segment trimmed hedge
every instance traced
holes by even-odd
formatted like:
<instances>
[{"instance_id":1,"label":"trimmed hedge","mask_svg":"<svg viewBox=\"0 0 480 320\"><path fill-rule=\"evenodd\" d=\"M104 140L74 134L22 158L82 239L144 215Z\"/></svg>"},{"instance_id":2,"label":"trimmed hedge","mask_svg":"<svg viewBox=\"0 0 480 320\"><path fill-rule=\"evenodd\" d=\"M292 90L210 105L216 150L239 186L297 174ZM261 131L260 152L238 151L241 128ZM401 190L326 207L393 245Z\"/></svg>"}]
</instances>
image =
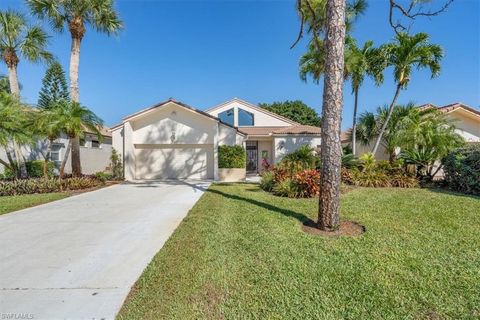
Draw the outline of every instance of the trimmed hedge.
<instances>
[{"instance_id":1,"label":"trimmed hedge","mask_svg":"<svg viewBox=\"0 0 480 320\"><path fill-rule=\"evenodd\" d=\"M443 159L444 173L446 182L451 189L465 193L480 195L480 144L474 144L466 147L458 148L453 151Z\"/></svg>"},{"instance_id":2,"label":"trimmed hedge","mask_svg":"<svg viewBox=\"0 0 480 320\"><path fill-rule=\"evenodd\" d=\"M246 168L246 153L244 148L240 145L230 146L226 145L218 146L218 168Z\"/></svg>"},{"instance_id":3,"label":"trimmed hedge","mask_svg":"<svg viewBox=\"0 0 480 320\"><path fill-rule=\"evenodd\" d=\"M8 196L28 194L45 193L79 190L92 188L100 186L105 183L95 178L85 177L80 178L76 178L60 179L56 178L50 179L30 179L6 181L0 181L0 196Z\"/></svg>"},{"instance_id":4,"label":"trimmed hedge","mask_svg":"<svg viewBox=\"0 0 480 320\"><path fill-rule=\"evenodd\" d=\"M30 161L25 162L28 175L31 178L40 178L44 176L43 171L44 164L44 160L34 160ZM48 174L49 178L54 176L54 171L55 167L54 163L50 161L48 164ZM8 168L5 168L4 174L4 178L11 179L15 178L15 174Z\"/></svg>"}]
</instances>

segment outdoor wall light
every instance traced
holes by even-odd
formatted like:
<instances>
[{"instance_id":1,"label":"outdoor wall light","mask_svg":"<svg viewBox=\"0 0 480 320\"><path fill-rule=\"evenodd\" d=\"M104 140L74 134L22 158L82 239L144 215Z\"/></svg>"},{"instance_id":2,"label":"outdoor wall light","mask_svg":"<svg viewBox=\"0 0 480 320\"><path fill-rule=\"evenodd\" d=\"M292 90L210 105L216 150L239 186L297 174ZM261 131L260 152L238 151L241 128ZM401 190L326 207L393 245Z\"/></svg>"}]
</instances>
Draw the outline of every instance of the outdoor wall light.
<instances>
[{"instance_id":1,"label":"outdoor wall light","mask_svg":"<svg viewBox=\"0 0 480 320\"><path fill-rule=\"evenodd\" d=\"M171 138L170 136L171 143L174 143L176 138L176 134L175 131L172 131Z\"/></svg>"},{"instance_id":2,"label":"outdoor wall light","mask_svg":"<svg viewBox=\"0 0 480 320\"><path fill-rule=\"evenodd\" d=\"M171 114L172 116L176 116L177 112L176 114L176 111L172 111Z\"/></svg>"}]
</instances>

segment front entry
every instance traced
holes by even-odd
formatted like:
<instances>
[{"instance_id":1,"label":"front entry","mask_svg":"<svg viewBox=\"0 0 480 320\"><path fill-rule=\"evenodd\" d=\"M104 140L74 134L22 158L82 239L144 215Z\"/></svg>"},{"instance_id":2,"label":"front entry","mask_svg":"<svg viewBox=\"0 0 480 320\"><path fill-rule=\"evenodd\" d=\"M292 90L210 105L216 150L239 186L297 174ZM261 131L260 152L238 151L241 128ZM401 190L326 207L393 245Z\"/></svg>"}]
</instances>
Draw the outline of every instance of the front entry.
<instances>
[{"instance_id":1,"label":"front entry","mask_svg":"<svg viewBox=\"0 0 480 320\"><path fill-rule=\"evenodd\" d=\"M246 169L247 173L256 173L258 169L257 167L258 161L258 145L257 141L246 141L246 151L247 155L246 164Z\"/></svg>"}]
</instances>

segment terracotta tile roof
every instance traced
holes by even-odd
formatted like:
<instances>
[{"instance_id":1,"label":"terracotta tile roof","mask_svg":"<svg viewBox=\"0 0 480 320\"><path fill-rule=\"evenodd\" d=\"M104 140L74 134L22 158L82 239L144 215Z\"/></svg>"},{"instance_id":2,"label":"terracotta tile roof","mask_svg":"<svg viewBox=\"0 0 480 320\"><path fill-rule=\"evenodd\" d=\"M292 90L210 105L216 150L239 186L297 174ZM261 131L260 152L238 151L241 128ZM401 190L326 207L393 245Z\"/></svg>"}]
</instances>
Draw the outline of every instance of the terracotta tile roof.
<instances>
[{"instance_id":1,"label":"terracotta tile roof","mask_svg":"<svg viewBox=\"0 0 480 320\"><path fill-rule=\"evenodd\" d=\"M299 134L314 135L318 135L322 132L321 131L320 127L316 127L307 125L299 125L295 126L291 126L280 129L274 131L273 134Z\"/></svg>"},{"instance_id":2,"label":"terracotta tile roof","mask_svg":"<svg viewBox=\"0 0 480 320\"><path fill-rule=\"evenodd\" d=\"M458 109L463 109L469 111L478 115L480 115L480 110L474 108L459 102L455 103L453 103L448 105L442 106L437 106L433 104L429 103L419 106L420 110L421 109L435 108L442 112L447 113L451 112Z\"/></svg>"},{"instance_id":3,"label":"terracotta tile roof","mask_svg":"<svg viewBox=\"0 0 480 320\"><path fill-rule=\"evenodd\" d=\"M106 127L102 126L104 127L99 127L99 130L102 136L108 137L112 137L111 131L110 128ZM85 133L96 134L91 130L87 128L84 128L84 131Z\"/></svg>"}]
</instances>

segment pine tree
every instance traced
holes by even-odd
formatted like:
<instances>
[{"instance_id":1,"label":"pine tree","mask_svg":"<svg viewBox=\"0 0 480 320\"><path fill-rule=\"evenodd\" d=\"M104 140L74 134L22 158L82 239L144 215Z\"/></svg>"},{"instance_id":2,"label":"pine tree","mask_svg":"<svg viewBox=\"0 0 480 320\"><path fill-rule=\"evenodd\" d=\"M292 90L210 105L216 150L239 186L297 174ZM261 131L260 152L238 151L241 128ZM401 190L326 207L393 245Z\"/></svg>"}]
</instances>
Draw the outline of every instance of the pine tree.
<instances>
[{"instance_id":1,"label":"pine tree","mask_svg":"<svg viewBox=\"0 0 480 320\"><path fill-rule=\"evenodd\" d=\"M68 87L64 71L62 67L58 62L53 62L47 70L45 75L42 81L42 86L41 90L39 94L38 107L40 108L47 109L59 102L63 100L68 101L70 100Z\"/></svg>"}]
</instances>

